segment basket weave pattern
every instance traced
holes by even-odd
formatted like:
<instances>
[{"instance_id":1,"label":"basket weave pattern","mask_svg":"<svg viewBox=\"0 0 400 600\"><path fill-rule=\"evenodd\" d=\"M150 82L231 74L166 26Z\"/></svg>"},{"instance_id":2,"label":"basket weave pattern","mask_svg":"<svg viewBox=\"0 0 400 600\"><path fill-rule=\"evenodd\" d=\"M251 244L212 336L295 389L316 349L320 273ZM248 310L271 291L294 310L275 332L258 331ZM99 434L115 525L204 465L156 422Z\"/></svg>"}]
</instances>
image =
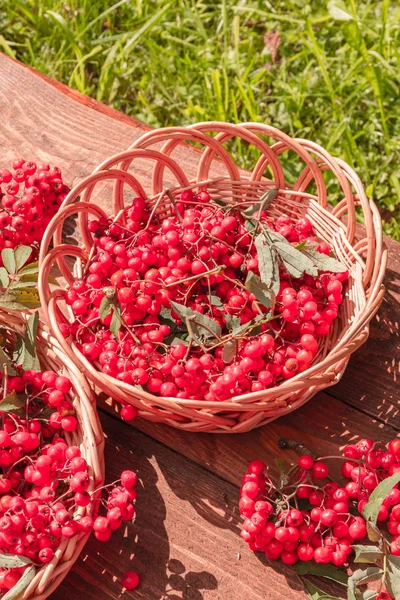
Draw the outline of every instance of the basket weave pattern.
<instances>
[{"instance_id":1,"label":"basket weave pattern","mask_svg":"<svg viewBox=\"0 0 400 600\"><path fill-rule=\"evenodd\" d=\"M333 157L319 145L304 139L294 139L275 128L256 123L238 125L213 122L184 127L172 127L149 132L141 136L129 149L106 160L89 176L71 190L58 213L49 224L42 242L40 258L39 290L46 322L61 348L95 385L114 398L137 407L142 417L157 422L164 422L184 430L230 433L243 432L262 425L301 406L317 392L337 382L342 375L350 356L368 338L369 322L378 309L384 293L382 282L385 271L387 254L383 244L380 216L374 203L367 198L361 181L350 165ZM226 401L215 402L158 397L101 373L82 355L71 341L63 338L58 324L62 314L60 307L62 290L51 291L47 282L51 268L56 262L68 286L81 271L91 255L93 240L88 228L88 218L113 217L125 222L124 207L135 196L142 196L151 208L161 216L175 215L170 197L178 199L181 190L188 189L207 190L212 198L243 207L253 205L268 189L277 188L279 193L267 212L274 217L285 214L295 218L306 215L313 224L316 235L330 245L339 259L347 266L350 276L338 317L328 336L324 338L311 368L273 388L238 396ZM259 154L252 172L245 172L236 165L225 146L233 137L253 146ZM82 243L78 246L63 243L63 224L70 215L78 215ZM99 192L105 182L113 183L112 214L106 214L98 204ZM340 187L341 201L333 208L328 205L324 171L329 171L330 180ZM197 159L197 176L189 178L185 173L187 169L187 152L182 154L182 143L197 143L190 159ZM283 163L292 156L303 165L294 183L287 183ZM151 190L146 191L139 178L144 158L152 170ZM365 236L356 237L356 206L361 213L365 226ZM75 267L72 271L70 257L75 257ZM55 249L48 251L52 240Z\"/></svg>"},{"instance_id":2,"label":"basket weave pattern","mask_svg":"<svg viewBox=\"0 0 400 600\"><path fill-rule=\"evenodd\" d=\"M37 335L37 352L42 369L49 370L68 377L72 384L72 389L69 393L70 400L73 404L79 425L76 431L64 434L68 445L79 446L81 454L88 464L91 481L88 491L94 493L94 502L85 507L77 507L73 518L81 518L87 515L95 519L97 512L97 505L96 490L102 486L104 481L104 437L97 413L94 395L88 382L75 363L65 354L55 338L50 333L47 329L40 324ZM21 596L21 600L44 600L59 586L77 559L90 534L79 534L71 539L63 538L52 560L38 571ZM0 313L0 326L4 325L23 336L25 329L25 323L29 315L12 311L6 311L2 309Z\"/></svg>"}]
</instances>

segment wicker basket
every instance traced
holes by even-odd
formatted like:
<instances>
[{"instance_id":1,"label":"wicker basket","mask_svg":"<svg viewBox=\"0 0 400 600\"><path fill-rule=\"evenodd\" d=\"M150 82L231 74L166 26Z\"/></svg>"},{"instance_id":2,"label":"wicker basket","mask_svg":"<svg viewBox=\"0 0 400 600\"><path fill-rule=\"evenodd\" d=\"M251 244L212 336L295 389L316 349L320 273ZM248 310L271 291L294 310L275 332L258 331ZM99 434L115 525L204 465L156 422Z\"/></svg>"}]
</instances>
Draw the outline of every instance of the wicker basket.
<instances>
[{"instance_id":1,"label":"wicker basket","mask_svg":"<svg viewBox=\"0 0 400 600\"><path fill-rule=\"evenodd\" d=\"M351 354L368 338L369 322L378 309L384 293L382 282L385 271L387 253L383 246L381 222L377 207L366 196L362 183L352 168L341 160L333 157L319 145L304 139L293 139L275 128L255 123L237 125L215 122L161 129L145 133L126 151L107 159L88 177L75 186L46 230L41 247L39 284L41 300L46 320L63 350L95 385L114 398L137 407L141 417L157 422L163 422L183 430L230 433L243 432L262 425L301 406L317 392L339 381ZM173 214L171 200L187 188L207 190L213 199L222 199L227 203L253 204L269 188L278 188L278 195L268 210L271 215L308 216L318 236L333 247L338 257L349 268L350 278L338 318L328 337L323 339L317 356L311 368L274 388L238 396L223 402L198 401L158 397L98 372L77 349L73 343L62 336L58 324L62 294L60 290L51 293L46 279L56 260L68 285L73 281L69 257L74 257L79 269L90 257L92 238L88 228L88 217L113 216L123 219L125 196L141 195L161 215ZM226 148L226 142L232 143L232 137L252 146L259 156L252 172L245 172L236 165ZM64 219L79 213L81 245L75 246L61 242ZM329 171L329 185L336 184L342 200L333 208L327 204L326 178L322 171ZM105 182L113 183L112 207L107 216L100 207ZM284 168L295 163L302 163L294 183L286 183ZM141 172L152 169L152 189L147 193L139 180ZM366 230L356 227L356 206L362 215ZM185 173L189 164L193 173L193 162L197 163L197 176L189 178ZM182 142L195 144L194 152L182 151ZM48 252L52 239L55 248Z\"/></svg>"},{"instance_id":2,"label":"wicker basket","mask_svg":"<svg viewBox=\"0 0 400 600\"><path fill-rule=\"evenodd\" d=\"M74 407L79 424L78 429L74 432L65 434L67 444L79 446L81 454L89 466L91 480L89 491L94 492L104 484L104 437L98 417L93 393L87 380L73 361L65 354L55 338L51 335L47 329L39 325L37 337L37 353L43 370L50 370L66 376L70 379L73 387L69 395ZM63 539L55 552L53 559L39 570L21 596L21 600L44 600L59 586L79 556L82 549L88 538L89 534L79 534L71 539ZM4 311L3 308L0 312L0 328L2 324L23 336L25 329L25 323L30 314ZM95 501L86 507L77 507L74 517L87 515L95 518L98 506L95 493Z\"/></svg>"}]
</instances>

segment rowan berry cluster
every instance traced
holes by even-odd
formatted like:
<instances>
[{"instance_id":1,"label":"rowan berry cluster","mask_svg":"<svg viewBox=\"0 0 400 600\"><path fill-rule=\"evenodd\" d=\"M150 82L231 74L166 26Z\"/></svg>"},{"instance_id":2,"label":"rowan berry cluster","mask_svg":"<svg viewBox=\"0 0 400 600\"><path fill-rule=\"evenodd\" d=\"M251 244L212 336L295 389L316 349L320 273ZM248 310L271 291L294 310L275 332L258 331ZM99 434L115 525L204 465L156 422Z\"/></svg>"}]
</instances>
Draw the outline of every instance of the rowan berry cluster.
<instances>
[{"instance_id":1,"label":"rowan berry cluster","mask_svg":"<svg viewBox=\"0 0 400 600\"><path fill-rule=\"evenodd\" d=\"M46 227L68 193L69 189L63 182L61 172L58 167L51 167L47 164L37 166L34 162L18 159L13 162L12 170L0 169L0 251L4 248L13 248L19 245L32 246L34 250L38 250L38 244L42 238Z\"/></svg>"},{"instance_id":2,"label":"rowan berry cluster","mask_svg":"<svg viewBox=\"0 0 400 600\"><path fill-rule=\"evenodd\" d=\"M241 535L252 550L264 552L266 557L272 560L281 559L284 563L292 565L300 561L314 561L318 563L333 563L336 567L347 563L352 552L352 545L358 540L363 540L367 535L367 527L362 512L372 492L382 480L400 471L400 439L392 440L387 447L364 438L354 445L347 445L343 451L343 457L330 457L343 463L341 467L343 476L351 481L341 486L331 481L324 483L330 473L325 460L316 460L310 455L302 455L284 483L278 488L271 480L262 461L256 459L248 465L248 472L243 476L239 511L244 518ZM383 501L378 516L379 526L386 525L388 530L393 536L389 552L396 556L400 556L400 491L396 484Z\"/></svg>"},{"instance_id":3,"label":"rowan berry cluster","mask_svg":"<svg viewBox=\"0 0 400 600\"><path fill-rule=\"evenodd\" d=\"M83 355L104 373L128 384L144 386L149 392L163 396L218 401L249 392L264 390L309 368L318 353L318 340L329 333L343 299L342 290L348 275L346 269L330 256L330 247L315 237L311 222L305 216L292 221L287 215L273 219L259 206L250 217L238 207L222 206L212 200L206 190L195 195L186 189L174 205L175 214L163 219L157 216L155 208L150 212L142 198L136 198L125 212L126 221L93 220L88 225L94 239L94 254L87 266L84 278L76 280L64 295L75 316L73 324L60 323L64 336L72 335ZM266 257L270 257L271 279L266 276ZM299 261L297 268L287 256Z\"/></svg>"},{"instance_id":4,"label":"rowan berry cluster","mask_svg":"<svg viewBox=\"0 0 400 600\"><path fill-rule=\"evenodd\" d=\"M117 482L105 487L108 497L102 501L107 514L93 519L88 510L84 517L79 511L80 507L96 506L102 491L95 490L91 469L82 455L79 447L67 444L64 434L76 431L78 424L69 395L71 388L70 380L51 371L37 372L24 370L6 357L6 365L0 378L1 411L0 444L0 552L26 558L39 565L49 563L63 540L94 531L95 537L102 541L108 540L114 530L118 529L124 521L132 520L135 514L134 508L136 475L133 471L124 471ZM19 580L26 567L0 569L0 593L12 588ZM11 367L18 375L8 376Z\"/></svg>"}]
</instances>

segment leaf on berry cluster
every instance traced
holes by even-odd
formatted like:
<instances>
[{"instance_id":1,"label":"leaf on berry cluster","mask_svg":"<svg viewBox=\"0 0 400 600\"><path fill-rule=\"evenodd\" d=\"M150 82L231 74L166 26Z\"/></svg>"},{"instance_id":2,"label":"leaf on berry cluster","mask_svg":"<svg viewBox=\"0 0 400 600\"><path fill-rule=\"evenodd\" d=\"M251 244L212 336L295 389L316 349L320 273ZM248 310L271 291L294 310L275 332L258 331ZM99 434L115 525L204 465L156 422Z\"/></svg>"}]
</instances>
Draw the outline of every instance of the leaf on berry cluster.
<instances>
[{"instance_id":1,"label":"leaf on berry cluster","mask_svg":"<svg viewBox=\"0 0 400 600\"><path fill-rule=\"evenodd\" d=\"M236 334L235 330L239 327L240 327L240 318L234 315L231 315L227 313L228 314L224 314L224 318L227 328L233 332L236 336Z\"/></svg>"},{"instance_id":2,"label":"leaf on berry cluster","mask_svg":"<svg viewBox=\"0 0 400 600\"><path fill-rule=\"evenodd\" d=\"M246 231L250 233L255 229L257 225L255 221L250 219L246 219L245 224L244 223Z\"/></svg>"},{"instance_id":3,"label":"leaf on berry cluster","mask_svg":"<svg viewBox=\"0 0 400 600\"><path fill-rule=\"evenodd\" d=\"M310 581L304 580L304 584L311 600L341 600L338 598L333 596L317 587L313 585Z\"/></svg>"},{"instance_id":4,"label":"leaf on berry cluster","mask_svg":"<svg viewBox=\"0 0 400 600\"><path fill-rule=\"evenodd\" d=\"M32 566L25 570L23 574L15 586L8 591L2 598L2 600L16 600L21 597L23 592L27 587L34 577L35 575L35 568L36 567Z\"/></svg>"},{"instance_id":5,"label":"leaf on berry cluster","mask_svg":"<svg viewBox=\"0 0 400 600\"><path fill-rule=\"evenodd\" d=\"M384 582L387 589L390 595L391 596L396 599L400 598L400 556L389 555L387 558L386 568L387 566L386 574Z\"/></svg>"},{"instance_id":6,"label":"leaf on berry cluster","mask_svg":"<svg viewBox=\"0 0 400 600\"><path fill-rule=\"evenodd\" d=\"M213 199L212 202L223 208L225 208L227 207L227 203L220 199Z\"/></svg>"},{"instance_id":7,"label":"leaf on berry cluster","mask_svg":"<svg viewBox=\"0 0 400 600\"><path fill-rule=\"evenodd\" d=\"M6 267L0 267L0 286L4 288L7 288L9 284L10 280L6 269L4 268Z\"/></svg>"},{"instance_id":8,"label":"leaf on berry cluster","mask_svg":"<svg viewBox=\"0 0 400 600\"><path fill-rule=\"evenodd\" d=\"M307 245L307 241L305 240L304 240L295 246L296 250L302 251Z\"/></svg>"},{"instance_id":9,"label":"leaf on berry cluster","mask_svg":"<svg viewBox=\"0 0 400 600\"><path fill-rule=\"evenodd\" d=\"M222 355L222 359L224 363L228 364L235 358L237 351L237 349L238 345L236 340L232 339L233 340L230 340L224 345Z\"/></svg>"},{"instance_id":10,"label":"leaf on berry cluster","mask_svg":"<svg viewBox=\"0 0 400 600\"><path fill-rule=\"evenodd\" d=\"M99 316L102 321L104 321L105 317L111 312L113 306L113 302L108 298L105 295L100 304L99 311Z\"/></svg>"},{"instance_id":11,"label":"leaf on berry cluster","mask_svg":"<svg viewBox=\"0 0 400 600\"><path fill-rule=\"evenodd\" d=\"M14 389L13 391L4 398L0 403L0 412L5 413L17 411L26 406L26 399L17 395Z\"/></svg>"},{"instance_id":12,"label":"leaf on berry cluster","mask_svg":"<svg viewBox=\"0 0 400 600\"><path fill-rule=\"evenodd\" d=\"M359 600L360 594L359 596L358 591L356 588L360 585L364 585L372 581L375 581L380 579L383 573L383 570L377 567L369 567L365 570L358 569L349 577L348 582L348 600Z\"/></svg>"},{"instance_id":13,"label":"leaf on berry cluster","mask_svg":"<svg viewBox=\"0 0 400 600\"><path fill-rule=\"evenodd\" d=\"M21 365L23 361L24 347L24 341L23 337L19 334L17 334L16 337L16 341L14 346L13 357L13 361L17 364Z\"/></svg>"},{"instance_id":14,"label":"leaf on berry cluster","mask_svg":"<svg viewBox=\"0 0 400 600\"><path fill-rule=\"evenodd\" d=\"M354 563L366 563L375 564L383 555L383 554L379 547L370 545L353 545L352 547L356 555L354 559Z\"/></svg>"},{"instance_id":15,"label":"leaf on berry cluster","mask_svg":"<svg viewBox=\"0 0 400 600\"><path fill-rule=\"evenodd\" d=\"M257 275L251 271L249 271L245 282L245 286L247 290L255 295L257 299L264 307L268 308L272 308L273 304L273 298L274 294L267 284L263 283Z\"/></svg>"},{"instance_id":16,"label":"leaf on berry cluster","mask_svg":"<svg viewBox=\"0 0 400 600\"><path fill-rule=\"evenodd\" d=\"M368 502L364 507L362 512L365 519L375 525L376 525L378 513L385 498L390 492L396 484L400 482L400 471L380 482L378 486L373 490L369 498Z\"/></svg>"},{"instance_id":17,"label":"leaf on berry cluster","mask_svg":"<svg viewBox=\"0 0 400 600\"><path fill-rule=\"evenodd\" d=\"M9 248L4 248L1 253L3 264L9 274L15 274L16 270L16 265L14 253L13 249Z\"/></svg>"},{"instance_id":18,"label":"leaf on berry cluster","mask_svg":"<svg viewBox=\"0 0 400 600\"><path fill-rule=\"evenodd\" d=\"M174 311L184 322L188 319L194 325L193 330L207 338L214 337L219 337L221 334L221 328L218 323L209 317L191 309L191 308L177 303L172 300L170 303Z\"/></svg>"},{"instance_id":19,"label":"leaf on berry cluster","mask_svg":"<svg viewBox=\"0 0 400 600\"><path fill-rule=\"evenodd\" d=\"M162 307L160 312L158 316L159 318L160 323L174 325L176 325L176 321L172 318L171 310L165 307Z\"/></svg>"},{"instance_id":20,"label":"leaf on berry cluster","mask_svg":"<svg viewBox=\"0 0 400 600\"><path fill-rule=\"evenodd\" d=\"M10 358L4 351L0 346L0 368L1 366L3 370L5 366L6 368L7 366L7 374L13 376L17 374L17 373L14 367Z\"/></svg>"},{"instance_id":21,"label":"leaf on berry cluster","mask_svg":"<svg viewBox=\"0 0 400 600\"><path fill-rule=\"evenodd\" d=\"M30 316L27 323L23 347L22 360L21 364L24 371L28 370L39 371L41 370L39 360L36 353L36 335L38 326L39 316L37 312Z\"/></svg>"},{"instance_id":22,"label":"leaf on berry cluster","mask_svg":"<svg viewBox=\"0 0 400 600\"><path fill-rule=\"evenodd\" d=\"M300 562L294 565L295 571L300 575L313 575L327 578L337 582L342 585L347 587L347 582L348 580L347 575L344 571L337 568L332 565L324 564L319 564L315 563L311 562Z\"/></svg>"},{"instance_id":23,"label":"leaf on berry cluster","mask_svg":"<svg viewBox=\"0 0 400 600\"><path fill-rule=\"evenodd\" d=\"M222 301L218 296L212 295L211 294L210 299L211 304L217 308L222 309L224 305Z\"/></svg>"},{"instance_id":24,"label":"leaf on berry cluster","mask_svg":"<svg viewBox=\"0 0 400 600\"><path fill-rule=\"evenodd\" d=\"M32 253L32 248L29 246L19 246L14 249L14 255L16 270L18 273L20 269L23 268L29 259Z\"/></svg>"},{"instance_id":25,"label":"leaf on berry cluster","mask_svg":"<svg viewBox=\"0 0 400 600\"><path fill-rule=\"evenodd\" d=\"M277 188L273 188L264 193L260 198L260 207L259 209L260 213L269 208L269 207L278 195L279 191Z\"/></svg>"},{"instance_id":26,"label":"leaf on berry cluster","mask_svg":"<svg viewBox=\"0 0 400 600\"><path fill-rule=\"evenodd\" d=\"M256 324L261 321L265 320L265 315L261 314L260 314L255 317L255 318L248 322L241 325L240 324L240 319L238 319L239 323L232 331L232 334L236 336L250 329L250 330L254 330Z\"/></svg>"},{"instance_id":27,"label":"leaf on berry cluster","mask_svg":"<svg viewBox=\"0 0 400 600\"><path fill-rule=\"evenodd\" d=\"M272 282L277 265L276 264L275 253L268 242L264 234L262 233L256 237L254 242L257 250L259 272L261 280L270 287ZM279 270L278 275L279 277Z\"/></svg>"},{"instance_id":28,"label":"leaf on berry cluster","mask_svg":"<svg viewBox=\"0 0 400 600\"><path fill-rule=\"evenodd\" d=\"M317 269L311 260L286 241L284 242L276 241L278 242L274 242L274 247L277 251L288 273L295 278L300 278L305 272L316 277L319 274Z\"/></svg>"},{"instance_id":29,"label":"leaf on berry cluster","mask_svg":"<svg viewBox=\"0 0 400 600\"><path fill-rule=\"evenodd\" d=\"M10 290L26 290L29 288L36 288L37 286L37 280L30 281L28 280L21 280L19 281L13 281L9 287Z\"/></svg>"},{"instance_id":30,"label":"leaf on berry cluster","mask_svg":"<svg viewBox=\"0 0 400 600\"><path fill-rule=\"evenodd\" d=\"M33 309L40 307L40 301L37 289L23 288L25 289L13 290L8 291L0 296L0 307L6 308L14 310Z\"/></svg>"},{"instance_id":31,"label":"leaf on berry cluster","mask_svg":"<svg viewBox=\"0 0 400 600\"><path fill-rule=\"evenodd\" d=\"M38 261L30 263L29 264L20 269L18 273L20 276L24 275L33 274L37 274L39 270Z\"/></svg>"},{"instance_id":32,"label":"leaf on berry cluster","mask_svg":"<svg viewBox=\"0 0 400 600\"><path fill-rule=\"evenodd\" d=\"M7 554L0 553L0 568L8 569L15 568L24 567L29 564L32 564L32 561L26 557L17 555Z\"/></svg>"},{"instance_id":33,"label":"leaf on berry cluster","mask_svg":"<svg viewBox=\"0 0 400 600\"><path fill-rule=\"evenodd\" d=\"M314 265L319 271L342 272L348 271L345 265L336 259L332 257L319 252L314 248L307 245L301 249L301 253L309 259L311 260Z\"/></svg>"},{"instance_id":34,"label":"leaf on berry cluster","mask_svg":"<svg viewBox=\"0 0 400 600\"><path fill-rule=\"evenodd\" d=\"M373 526L369 521L366 521L367 534L368 538L371 542L378 542L382 539L382 535L378 527L377 526Z\"/></svg>"},{"instance_id":35,"label":"leaf on berry cluster","mask_svg":"<svg viewBox=\"0 0 400 600\"><path fill-rule=\"evenodd\" d=\"M113 313L112 318L110 324L110 330L114 337L115 337L116 341L119 341L119 333L121 326L122 322L121 321L121 311L119 306L114 306L113 309Z\"/></svg>"},{"instance_id":36,"label":"leaf on berry cluster","mask_svg":"<svg viewBox=\"0 0 400 600\"><path fill-rule=\"evenodd\" d=\"M182 345L188 346L189 344L188 340L183 338L178 337L174 337L171 342L168 342L169 345L184 344Z\"/></svg>"},{"instance_id":37,"label":"leaf on berry cluster","mask_svg":"<svg viewBox=\"0 0 400 600\"><path fill-rule=\"evenodd\" d=\"M260 214L267 209L268 209L271 204L277 196L279 192L279 190L275 188L267 190L260 198L259 201L251 205L241 212L243 215L248 218L253 216L256 212Z\"/></svg>"}]
</instances>

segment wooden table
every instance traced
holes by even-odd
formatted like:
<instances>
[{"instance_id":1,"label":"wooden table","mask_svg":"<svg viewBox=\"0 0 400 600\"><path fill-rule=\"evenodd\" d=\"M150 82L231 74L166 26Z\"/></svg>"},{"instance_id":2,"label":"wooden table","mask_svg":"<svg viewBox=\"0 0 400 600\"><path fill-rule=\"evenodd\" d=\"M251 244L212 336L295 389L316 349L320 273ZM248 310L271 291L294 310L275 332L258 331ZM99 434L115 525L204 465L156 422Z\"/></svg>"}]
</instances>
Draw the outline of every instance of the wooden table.
<instances>
[{"instance_id":1,"label":"wooden table","mask_svg":"<svg viewBox=\"0 0 400 600\"><path fill-rule=\"evenodd\" d=\"M272 564L247 550L239 537L238 490L247 461L258 456L274 467L274 459L280 454L276 443L282 436L303 441L312 449L323 454L336 454L339 447L365 436L386 441L397 435L400 429L399 409L400 401L400 244L387 239L390 257L386 280L387 293L378 315L372 322L370 339L353 357L341 382L316 396L299 410L269 425L246 434L220 435L185 433L137 419L131 427L117 419L109 405L102 404L101 417L107 439L106 450L107 478L113 481L122 469L133 468L138 472L140 482L138 493L136 522L114 536L111 542L103 544L91 538L73 569L59 589L52 596L53 600L109 600L123 597L150 600L294 600L306 598L300 580L292 570L280 564ZM0 55L0 127L1 166L8 166L14 157L20 156L61 166L66 182L73 185L107 157L128 147L148 127L4 56ZM143 582L136 591L121 593L120 574L129 569L137 570ZM187 150L188 163L193 152Z\"/></svg>"}]
</instances>

